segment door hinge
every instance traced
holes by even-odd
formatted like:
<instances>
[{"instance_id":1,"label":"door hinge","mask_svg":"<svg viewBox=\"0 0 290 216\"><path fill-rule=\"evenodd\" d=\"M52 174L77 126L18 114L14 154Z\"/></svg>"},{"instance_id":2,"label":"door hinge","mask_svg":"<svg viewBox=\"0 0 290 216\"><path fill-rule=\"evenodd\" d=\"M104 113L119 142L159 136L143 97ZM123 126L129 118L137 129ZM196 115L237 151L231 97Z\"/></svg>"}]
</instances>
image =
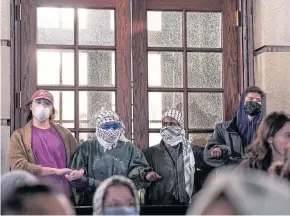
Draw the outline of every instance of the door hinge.
<instances>
[{"instance_id":1,"label":"door hinge","mask_svg":"<svg viewBox=\"0 0 290 216\"><path fill-rule=\"evenodd\" d=\"M21 3L16 5L15 6L15 14L16 18L14 19L17 21L21 21Z\"/></svg>"},{"instance_id":2,"label":"door hinge","mask_svg":"<svg viewBox=\"0 0 290 216\"><path fill-rule=\"evenodd\" d=\"M16 99L15 97L16 103L16 107L21 108L21 91L20 91L16 93Z\"/></svg>"},{"instance_id":3,"label":"door hinge","mask_svg":"<svg viewBox=\"0 0 290 216\"><path fill-rule=\"evenodd\" d=\"M236 17L236 26L241 26L241 11L237 10L236 11L235 15Z\"/></svg>"}]
</instances>

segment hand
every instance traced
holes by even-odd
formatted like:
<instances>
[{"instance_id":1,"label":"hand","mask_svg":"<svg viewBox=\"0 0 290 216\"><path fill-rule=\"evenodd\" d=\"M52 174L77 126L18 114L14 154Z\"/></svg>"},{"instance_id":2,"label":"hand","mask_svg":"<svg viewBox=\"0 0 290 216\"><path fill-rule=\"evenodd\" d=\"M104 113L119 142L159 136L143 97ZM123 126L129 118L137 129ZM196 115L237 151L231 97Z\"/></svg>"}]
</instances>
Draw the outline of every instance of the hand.
<instances>
[{"instance_id":1,"label":"hand","mask_svg":"<svg viewBox=\"0 0 290 216\"><path fill-rule=\"evenodd\" d=\"M163 177L159 176L156 172L149 172L148 174L147 172L146 178L147 180L152 182L162 178Z\"/></svg>"},{"instance_id":2,"label":"hand","mask_svg":"<svg viewBox=\"0 0 290 216\"><path fill-rule=\"evenodd\" d=\"M58 175L63 175L71 173L73 170L72 170L68 168L63 168L59 169L56 169L55 173L56 172L55 174Z\"/></svg>"},{"instance_id":3,"label":"hand","mask_svg":"<svg viewBox=\"0 0 290 216\"><path fill-rule=\"evenodd\" d=\"M77 180L75 179L80 179L84 174L84 169L79 169L81 170L75 170L70 173L65 175L66 178L70 181Z\"/></svg>"},{"instance_id":4,"label":"hand","mask_svg":"<svg viewBox=\"0 0 290 216\"><path fill-rule=\"evenodd\" d=\"M222 150L218 147L216 147L212 149L211 154L212 158L220 158L222 154Z\"/></svg>"}]
</instances>

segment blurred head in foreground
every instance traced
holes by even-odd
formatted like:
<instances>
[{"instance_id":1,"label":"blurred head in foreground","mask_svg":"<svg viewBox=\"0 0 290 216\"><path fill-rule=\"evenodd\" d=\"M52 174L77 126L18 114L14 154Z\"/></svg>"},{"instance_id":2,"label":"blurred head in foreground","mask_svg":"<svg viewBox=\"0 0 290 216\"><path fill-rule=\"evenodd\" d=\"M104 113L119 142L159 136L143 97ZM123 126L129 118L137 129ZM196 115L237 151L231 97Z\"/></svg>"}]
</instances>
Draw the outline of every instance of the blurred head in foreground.
<instances>
[{"instance_id":1,"label":"blurred head in foreground","mask_svg":"<svg viewBox=\"0 0 290 216\"><path fill-rule=\"evenodd\" d=\"M1 203L5 201L7 198L11 196L11 195L17 187L23 186L26 185L32 185L38 183L38 179L32 174L26 171L20 170L16 170L14 171L8 172L1 176Z\"/></svg>"},{"instance_id":2,"label":"blurred head in foreground","mask_svg":"<svg viewBox=\"0 0 290 216\"><path fill-rule=\"evenodd\" d=\"M221 175L217 176L210 176L205 185L203 190L195 197L193 204L188 210L187 215L234 215L238 214L242 215L277 214L289 214L290 210L290 186L287 182L264 173L256 173L250 170L246 170L242 172L236 171L232 171L225 169Z\"/></svg>"},{"instance_id":3,"label":"blurred head in foreground","mask_svg":"<svg viewBox=\"0 0 290 216\"><path fill-rule=\"evenodd\" d=\"M138 194L133 181L126 177L122 176L115 175L105 180L97 189L94 195L93 202L93 207L94 215L140 215L140 207Z\"/></svg>"},{"instance_id":4,"label":"blurred head in foreground","mask_svg":"<svg viewBox=\"0 0 290 216\"><path fill-rule=\"evenodd\" d=\"M6 215L76 215L69 201L65 195L55 190L49 186L42 184L35 184L33 185L27 185L16 188L9 198L3 203L1 203L1 214Z\"/></svg>"}]
</instances>

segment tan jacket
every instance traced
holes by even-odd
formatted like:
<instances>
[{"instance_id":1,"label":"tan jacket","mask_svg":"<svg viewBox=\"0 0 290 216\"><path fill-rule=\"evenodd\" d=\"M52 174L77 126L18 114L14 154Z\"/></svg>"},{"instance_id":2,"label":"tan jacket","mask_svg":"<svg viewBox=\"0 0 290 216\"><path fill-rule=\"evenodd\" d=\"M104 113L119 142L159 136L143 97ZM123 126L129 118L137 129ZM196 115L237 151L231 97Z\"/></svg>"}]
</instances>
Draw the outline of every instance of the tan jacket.
<instances>
[{"instance_id":1,"label":"tan jacket","mask_svg":"<svg viewBox=\"0 0 290 216\"><path fill-rule=\"evenodd\" d=\"M42 166L36 164L35 158L32 149L31 145L32 141L31 139L32 131L32 121L30 121L22 128L18 129L11 134L9 154L9 159L10 165L12 170L18 169L25 170L37 176L41 176L42 172ZM66 156L67 162L67 166L69 165L70 159L75 150L77 146L77 142L69 130L61 126L61 125L50 122L51 126L56 130L62 139L65 146Z\"/></svg>"}]
</instances>

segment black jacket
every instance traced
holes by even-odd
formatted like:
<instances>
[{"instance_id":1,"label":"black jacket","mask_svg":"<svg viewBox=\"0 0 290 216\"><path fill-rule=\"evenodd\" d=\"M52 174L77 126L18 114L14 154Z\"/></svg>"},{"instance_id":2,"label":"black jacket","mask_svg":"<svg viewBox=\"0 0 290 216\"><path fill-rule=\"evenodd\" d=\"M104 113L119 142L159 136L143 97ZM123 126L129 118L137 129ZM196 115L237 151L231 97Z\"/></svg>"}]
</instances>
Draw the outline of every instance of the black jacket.
<instances>
[{"instance_id":1,"label":"black jacket","mask_svg":"<svg viewBox=\"0 0 290 216\"><path fill-rule=\"evenodd\" d=\"M149 164L153 169L156 172L163 178L152 183L147 189L146 194L146 198L145 203L151 205L166 205L185 204L189 203L190 198L185 190L184 169L183 161L182 148L179 148L179 155L177 161L174 161L171 157L163 141L157 145L151 147L145 150L144 154ZM194 192L197 192L201 187L202 183L210 169L203 161L203 147L192 145L193 152L195 160Z\"/></svg>"},{"instance_id":2,"label":"black jacket","mask_svg":"<svg viewBox=\"0 0 290 216\"><path fill-rule=\"evenodd\" d=\"M207 144L204 150L204 159L205 163L212 167L219 167L225 165L231 165L238 164L241 162L244 151L246 146L243 146L241 137L240 136L236 124L236 117L231 121L227 121L216 125L213 133L209 139ZM211 157L211 150L216 146L220 147L222 151L222 155L220 159L215 159Z\"/></svg>"}]
</instances>

